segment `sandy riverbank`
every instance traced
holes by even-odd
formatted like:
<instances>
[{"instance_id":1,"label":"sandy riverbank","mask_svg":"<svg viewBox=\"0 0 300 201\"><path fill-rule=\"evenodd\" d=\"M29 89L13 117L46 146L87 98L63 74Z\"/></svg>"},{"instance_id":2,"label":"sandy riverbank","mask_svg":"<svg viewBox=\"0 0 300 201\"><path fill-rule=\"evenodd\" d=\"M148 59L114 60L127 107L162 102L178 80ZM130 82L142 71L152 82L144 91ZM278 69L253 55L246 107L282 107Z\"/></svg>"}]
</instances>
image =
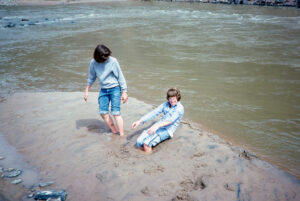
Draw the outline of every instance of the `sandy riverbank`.
<instances>
[{"instance_id":1,"label":"sandy riverbank","mask_svg":"<svg viewBox=\"0 0 300 201\"><path fill-rule=\"evenodd\" d=\"M148 124L136 131L131 131L130 126L132 122L140 117L153 107L131 97L122 109L125 124L126 136L122 138L111 134L97 113L97 93L91 93L87 104L82 100L83 93L72 93L24 93L12 95L1 101L0 106L0 132L9 144L16 148L28 165L39 171L39 176L43 181L52 180L56 182L50 189L66 189L68 196L68 200L97 200L101 201L112 200L128 200L132 201L149 200L163 201L168 200L286 200L299 200L300 182L292 176L277 168L255 157L242 153L240 149L231 146L212 134L200 129L191 128L189 124L182 124L175 134L174 138L163 143L154 149L153 153L148 155L135 148L135 142L137 137ZM16 189L11 187L9 183L1 179L0 188L10 189L4 194L11 196ZM25 190L18 198L27 196ZM5 159L0 161L2 167Z\"/></svg>"}]
</instances>

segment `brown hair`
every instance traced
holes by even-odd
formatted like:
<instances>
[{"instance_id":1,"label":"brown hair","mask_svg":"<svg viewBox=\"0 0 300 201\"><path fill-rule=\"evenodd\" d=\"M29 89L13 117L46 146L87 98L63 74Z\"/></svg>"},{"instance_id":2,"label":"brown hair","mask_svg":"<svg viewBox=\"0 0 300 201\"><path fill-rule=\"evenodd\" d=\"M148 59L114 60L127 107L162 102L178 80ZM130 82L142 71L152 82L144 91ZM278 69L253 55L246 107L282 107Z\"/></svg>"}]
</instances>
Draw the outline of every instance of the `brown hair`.
<instances>
[{"instance_id":1,"label":"brown hair","mask_svg":"<svg viewBox=\"0 0 300 201\"><path fill-rule=\"evenodd\" d=\"M101 63L105 62L109 57L111 54L111 50L107 47L104 45L100 44L95 48L94 52L94 56L93 54L95 60L97 61L95 62Z\"/></svg>"},{"instance_id":2,"label":"brown hair","mask_svg":"<svg viewBox=\"0 0 300 201\"><path fill-rule=\"evenodd\" d=\"M179 101L180 101L181 97L180 90L178 88L172 87L174 88L170 88L167 92L167 98L166 96L167 100L171 97L176 97L178 102Z\"/></svg>"}]
</instances>

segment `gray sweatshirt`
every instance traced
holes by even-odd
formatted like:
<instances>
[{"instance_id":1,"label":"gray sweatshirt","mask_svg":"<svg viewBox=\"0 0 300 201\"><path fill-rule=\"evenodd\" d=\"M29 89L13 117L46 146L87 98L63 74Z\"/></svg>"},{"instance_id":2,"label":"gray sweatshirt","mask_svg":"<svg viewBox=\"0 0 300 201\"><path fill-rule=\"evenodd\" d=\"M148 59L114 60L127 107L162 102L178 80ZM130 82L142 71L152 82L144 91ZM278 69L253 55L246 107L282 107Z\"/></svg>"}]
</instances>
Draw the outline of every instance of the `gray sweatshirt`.
<instances>
[{"instance_id":1,"label":"gray sweatshirt","mask_svg":"<svg viewBox=\"0 0 300 201\"><path fill-rule=\"evenodd\" d=\"M104 89L112 88L118 86L122 87L121 88L122 92L126 92L127 91L127 87L125 79L118 62L116 58L110 56L106 62L100 63L96 62L93 58L90 63L89 74L87 82L89 86L92 86L98 76L100 87Z\"/></svg>"}]
</instances>

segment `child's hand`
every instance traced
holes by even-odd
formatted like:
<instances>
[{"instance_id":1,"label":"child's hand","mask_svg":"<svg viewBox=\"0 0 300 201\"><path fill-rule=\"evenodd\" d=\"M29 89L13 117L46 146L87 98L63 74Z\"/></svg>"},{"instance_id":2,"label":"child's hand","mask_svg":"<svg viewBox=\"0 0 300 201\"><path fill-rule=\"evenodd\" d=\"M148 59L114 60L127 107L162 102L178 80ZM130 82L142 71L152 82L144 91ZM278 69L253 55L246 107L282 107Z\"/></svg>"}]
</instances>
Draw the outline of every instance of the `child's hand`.
<instances>
[{"instance_id":1,"label":"child's hand","mask_svg":"<svg viewBox=\"0 0 300 201\"><path fill-rule=\"evenodd\" d=\"M133 129L137 128L141 122L140 120L135 122L134 122L131 127Z\"/></svg>"},{"instance_id":2,"label":"child's hand","mask_svg":"<svg viewBox=\"0 0 300 201\"><path fill-rule=\"evenodd\" d=\"M150 127L147 132L149 134L153 134L157 131L159 127L156 125L154 125Z\"/></svg>"},{"instance_id":3,"label":"child's hand","mask_svg":"<svg viewBox=\"0 0 300 201\"><path fill-rule=\"evenodd\" d=\"M88 93L91 86L88 85L86 88L84 98L84 99L87 103Z\"/></svg>"},{"instance_id":4,"label":"child's hand","mask_svg":"<svg viewBox=\"0 0 300 201\"><path fill-rule=\"evenodd\" d=\"M85 92L84 99L87 103L88 93L89 92Z\"/></svg>"},{"instance_id":5,"label":"child's hand","mask_svg":"<svg viewBox=\"0 0 300 201\"><path fill-rule=\"evenodd\" d=\"M127 102L128 97L127 92L123 92L121 98L122 102L125 103Z\"/></svg>"}]
</instances>

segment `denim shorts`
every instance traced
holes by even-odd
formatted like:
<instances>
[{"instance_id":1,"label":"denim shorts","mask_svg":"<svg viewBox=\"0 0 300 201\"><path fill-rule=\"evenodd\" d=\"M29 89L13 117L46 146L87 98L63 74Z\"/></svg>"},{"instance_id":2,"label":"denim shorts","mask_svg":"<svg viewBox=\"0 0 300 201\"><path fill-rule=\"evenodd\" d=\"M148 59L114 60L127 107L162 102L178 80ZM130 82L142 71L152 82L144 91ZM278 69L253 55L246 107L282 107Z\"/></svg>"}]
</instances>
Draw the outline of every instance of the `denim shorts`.
<instances>
[{"instance_id":1,"label":"denim shorts","mask_svg":"<svg viewBox=\"0 0 300 201\"><path fill-rule=\"evenodd\" d=\"M144 130L142 134L137 138L136 145L137 149L139 147L141 147L145 144L150 147L153 147L166 140L170 138L170 136L168 132L165 128L160 128L153 134L149 134L148 135L147 130Z\"/></svg>"},{"instance_id":2,"label":"denim shorts","mask_svg":"<svg viewBox=\"0 0 300 201\"><path fill-rule=\"evenodd\" d=\"M112 115L119 115L121 114L120 110L121 96L121 90L119 86L115 87L106 89L101 89L99 93L98 101L99 107L99 114L108 114L109 112L109 104L111 104L111 110L110 110Z\"/></svg>"}]
</instances>

